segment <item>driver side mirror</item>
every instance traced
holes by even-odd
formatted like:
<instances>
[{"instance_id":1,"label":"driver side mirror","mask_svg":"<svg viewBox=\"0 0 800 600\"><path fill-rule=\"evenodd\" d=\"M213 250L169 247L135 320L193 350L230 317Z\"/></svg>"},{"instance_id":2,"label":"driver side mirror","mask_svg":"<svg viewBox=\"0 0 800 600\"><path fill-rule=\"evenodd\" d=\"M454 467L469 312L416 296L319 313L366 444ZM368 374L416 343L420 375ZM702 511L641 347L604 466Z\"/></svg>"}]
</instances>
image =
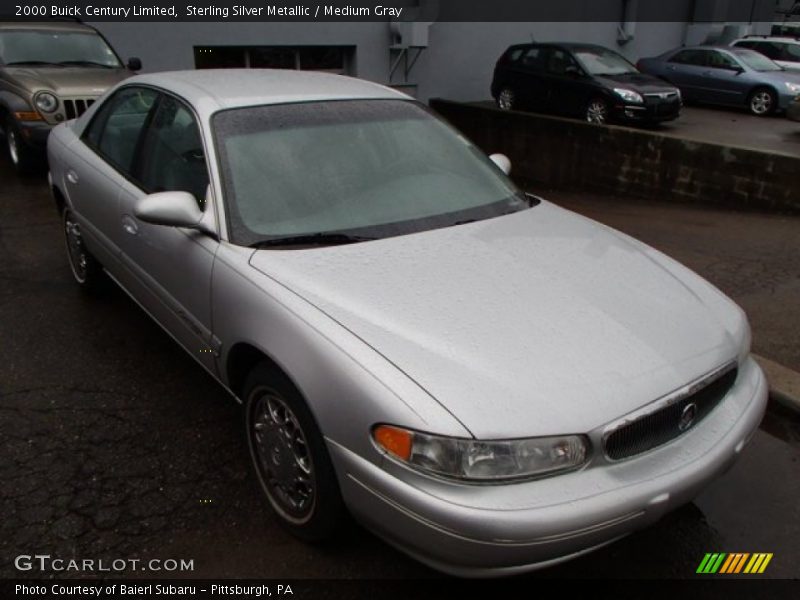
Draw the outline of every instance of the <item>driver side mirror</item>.
<instances>
[{"instance_id":1,"label":"driver side mirror","mask_svg":"<svg viewBox=\"0 0 800 600\"><path fill-rule=\"evenodd\" d=\"M183 191L167 191L148 195L138 200L134 206L134 214L136 218L144 222L152 224L193 229L207 233L211 233L203 222L204 213L200 209L193 195Z\"/></svg>"},{"instance_id":2,"label":"driver side mirror","mask_svg":"<svg viewBox=\"0 0 800 600\"><path fill-rule=\"evenodd\" d=\"M581 72L580 68L574 65L570 65L565 68L565 73L566 75L574 78L578 78L582 76L582 72Z\"/></svg>"},{"instance_id":3,"label":"driver side mirror","mask_svg":"<svg viewBox=\"0 0 800 600\"><path fill-rule=\"evenodd\" d=\"M142 62L139 58L135 57L129 57L127 64L127 68L132 71L138 71L142 69Z\"/></svg>"},{"instance_id":4,"label":"driver side mirror","mask_svg":"<svg viewBox=\"0 0 800 600\"><path fill-rule=\"evenodd\" d=\"M504 174L509 175L511 170L511 162L509 158L503 154L496 153L489 156L490 159Z\"/></svg>"}]
</instances>

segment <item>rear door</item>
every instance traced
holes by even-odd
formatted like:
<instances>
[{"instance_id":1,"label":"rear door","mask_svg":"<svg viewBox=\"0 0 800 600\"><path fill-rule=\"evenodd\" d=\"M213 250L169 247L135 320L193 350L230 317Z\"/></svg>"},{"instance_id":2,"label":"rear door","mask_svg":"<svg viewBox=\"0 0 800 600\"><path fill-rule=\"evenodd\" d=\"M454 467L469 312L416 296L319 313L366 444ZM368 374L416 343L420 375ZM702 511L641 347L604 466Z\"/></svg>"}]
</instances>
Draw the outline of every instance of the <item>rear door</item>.
<instances>
[{"instance_id":1,"label":"rear door","mask_svg":"<svg viewBox=\"0 0 800 600\"><path fill-rule=\"evenodd\" d=\"M524 107L534 111L545 111L548 103L547 98L548 88L545 81L543 55L541 46L530 46L523 49L520 54L513 59L506 68L505 87L510 87L514 93L519 99Z\"/></svg>"},{"instance_id":2,"label":"rear door","mask_svg":"<svg viewBox=\"0 0 800 600\"><path fill-rule=\"evenodd\" d=\"M145 124L155 103L156 93L148 88L129 86L119 90L99 107L82 136L81 143L72 144L70 153L65 155L65 188L88 248L112 274L118 275L120 244L115 236L118 217L118 199L121 185L131 167L137 145Z\"/></svg>"},{"instance_id":3,"label":"rear door","mask_svg":"<svg viewBox=\"0 0 800 600\"><path fill-rule=\"evenodd\" d=\"M553 47L548 49L545 56L546 64L546 78L548 86L549 111L558 114L572 116L579 116L583 114L594 90L588 78L583 76L583 70L569 51L561 48Z\"/></svg>"},{"instance_id":4,"label":"rear door","mask_svg":"<svg viewBox=\"0 0 800 600\"><path fill-rule=\"evenodd\" d=\"M679 50L667 60L664 67L664 78L679 88L685 98L701 100L704 92L704 72L706 68L706 57L704 49L689 49Z\"/></svg>"}]
</instances>

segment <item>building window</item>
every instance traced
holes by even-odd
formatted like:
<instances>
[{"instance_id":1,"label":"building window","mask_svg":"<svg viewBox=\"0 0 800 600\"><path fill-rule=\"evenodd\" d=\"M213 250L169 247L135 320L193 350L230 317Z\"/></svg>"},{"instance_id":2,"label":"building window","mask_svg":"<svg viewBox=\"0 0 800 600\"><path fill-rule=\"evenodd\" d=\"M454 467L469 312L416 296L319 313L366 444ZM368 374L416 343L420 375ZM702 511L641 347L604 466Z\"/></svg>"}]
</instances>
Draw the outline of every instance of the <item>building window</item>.
<instances>
[{"instance_id":1,"label":"building window","mask_svg":"<svg viewBox=\"0 0 800 600\"><path fill-rule=\"evenodd\" d=\"M221 68L263 68L322 71L339 74L352 74L352 66L354 62L355 46L194 46L195 65L196 69Z\"/></svg>"}]
</instances>

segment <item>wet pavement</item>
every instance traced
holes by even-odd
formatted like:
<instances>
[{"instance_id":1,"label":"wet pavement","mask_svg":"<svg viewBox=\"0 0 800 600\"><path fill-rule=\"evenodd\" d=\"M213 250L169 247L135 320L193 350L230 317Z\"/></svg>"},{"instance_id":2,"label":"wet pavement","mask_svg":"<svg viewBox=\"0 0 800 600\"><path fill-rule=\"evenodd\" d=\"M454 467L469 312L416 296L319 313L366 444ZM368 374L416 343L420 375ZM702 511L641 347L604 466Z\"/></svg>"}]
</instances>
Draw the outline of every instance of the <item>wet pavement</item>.
<instances>
[{"instance_id":1,"label":"wet pavement","mask_svg":"<svg viewBox=\"0 0 800 600\"><path fill-rule=\"evenodd\" d=\"M19 182L3 155L0 159L0 518L0 577L49 576L53 573L18 572L12 563L19 554L48 554L65 558L173 558L194 560L194 571L175 575L203 577L267 577L422 578L438 576L353 524L337 542L323 546L308 546L293 539L274 523L249 469L239 407L123 293L111 287L100 297L84 296L71 281L64 253L60 225L42 175ZM798 421L793 414L772 411L739 462L690 505L669 515L657 524L588 556L534 575L538 577L691 577L706 552L774 552L774 557L763 577L800 577L800 450ZM724 213L663 205L648 206L552 193L553 200L630 232L693 266L745 305L753 320L756 351L796 369L800 367L798 316L785 317L799 305L800 220L752 214ZM148 576L154 573L124 572L122 576Z\"/></svg>"}]
</instances>

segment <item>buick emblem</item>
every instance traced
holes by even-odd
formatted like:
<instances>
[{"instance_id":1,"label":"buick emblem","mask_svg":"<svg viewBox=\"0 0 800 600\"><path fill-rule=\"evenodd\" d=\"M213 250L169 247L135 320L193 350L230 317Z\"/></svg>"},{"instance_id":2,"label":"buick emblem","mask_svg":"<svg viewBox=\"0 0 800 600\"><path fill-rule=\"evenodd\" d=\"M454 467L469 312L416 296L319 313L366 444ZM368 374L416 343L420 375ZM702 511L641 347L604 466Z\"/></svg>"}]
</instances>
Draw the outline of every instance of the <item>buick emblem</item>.
<instances>
[{"instance_id":1,"label":"buick emblem","mask_svg":"<svg viewBox=\"0 0 800 600\"><path fill-rule=\"evenodd\" d=\"M681 432L685 431L691 427L695 420L697 413L697 405L694 403L689 403L683 410L680 416L678 427Z\"/></svg>"}]
</instances>

